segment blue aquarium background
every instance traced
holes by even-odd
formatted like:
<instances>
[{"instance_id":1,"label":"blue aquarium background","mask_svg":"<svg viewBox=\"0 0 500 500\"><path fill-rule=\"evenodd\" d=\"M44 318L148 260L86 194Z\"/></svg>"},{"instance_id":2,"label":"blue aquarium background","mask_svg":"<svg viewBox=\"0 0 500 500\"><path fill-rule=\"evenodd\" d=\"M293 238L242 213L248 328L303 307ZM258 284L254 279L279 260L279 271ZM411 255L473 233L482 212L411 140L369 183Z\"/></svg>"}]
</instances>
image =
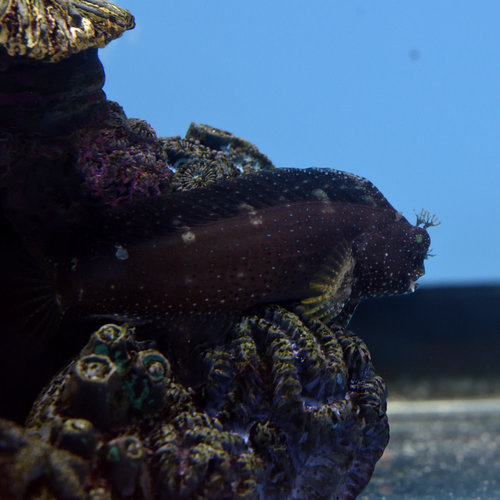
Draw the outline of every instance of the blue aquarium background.
<instances>
[{"instance_id":1,"label":"blue aquarium background","mask_svg":"<svg viewBox=\"0 0 500 500\"><path fill-rule=\"evenodd\" d=\"M120 5L134 12L136 28L99 52L106 70L106 91L108 98L120 102L128 116L146 119L161 136L184 135L191 121L221 127L256 144L277 166L305 167L310 166L332 167L366 176L384 193L395 208L414 221L413 210L427 209L439 217L443 225L431 230L432 248L436 256L427 262L427 275L420 280L423 285L493 283L500 281L499 226L500 145L498 140L500 75L500 3L491 0L478 3L459 1L374 2L321 0L307 3L300 0L234 2L217 0L147 1L121 0Z\"/></svg>"}]
</instances>

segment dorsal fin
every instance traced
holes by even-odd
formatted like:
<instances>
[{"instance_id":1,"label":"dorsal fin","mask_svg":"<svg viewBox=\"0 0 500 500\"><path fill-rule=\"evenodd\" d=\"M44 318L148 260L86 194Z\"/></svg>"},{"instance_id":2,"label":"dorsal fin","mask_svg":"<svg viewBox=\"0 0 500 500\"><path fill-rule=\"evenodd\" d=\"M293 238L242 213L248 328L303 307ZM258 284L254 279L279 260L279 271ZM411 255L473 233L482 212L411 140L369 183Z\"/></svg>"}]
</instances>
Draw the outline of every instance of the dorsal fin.
<instances>
[{"instance_id":1,"label":"dorsal fin","mask_svg":"<svg viewBox=\"0 0 500 500\"><path fill-rule=\"evenodd\" d=\"M312 168L304 169L281 168L257 172L217 182L209 186L191 191L180 191L110 207L103 206L87 207L82 217L74 224L62 230L64 242L61 242L61 234L48 236L53 249L47 253L56 260L68 260L72 257L98 253L116 244L127 245L213 221L237 215L244 210L248 211L289 202L325 200L383 208L394 210L381 192L367 179L340 170Z\"/></svg>"},{"instance_id":2,"label":"dorsal fin","mask_svg":"<svg viewBox=\"0 0 500 500\"><path fill-rule=\"evenodd\" d=\"M327 200L392 209L391 205L377 188L367 179L340 170L311 168L307 169L281 169L262 171L230 179L226 179L195 191L174 192L164 196L127 204L110 210L111 221L122 221L117 225L122 227L125 219L131 231L125 231L127 240L134 239L133 234L139 226L143 229L142 237L148 233L164 233L181 228L194 226L213 220L234 216L244 210L258 209L267 206L275 206L282 203L301 201Z\"/></svg>"}]
</instances>

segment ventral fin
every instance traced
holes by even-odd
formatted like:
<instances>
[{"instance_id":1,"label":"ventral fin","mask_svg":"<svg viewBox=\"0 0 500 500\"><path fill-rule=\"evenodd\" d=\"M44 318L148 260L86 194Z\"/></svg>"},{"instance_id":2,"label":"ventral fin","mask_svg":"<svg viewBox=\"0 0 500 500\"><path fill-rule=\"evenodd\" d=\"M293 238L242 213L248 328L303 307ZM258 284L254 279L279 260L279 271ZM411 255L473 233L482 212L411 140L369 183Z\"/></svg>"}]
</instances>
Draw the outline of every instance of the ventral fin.
<instances>
[{"instance_id":1,"label":"ventral fin","mask_svg":"<svg viewBox=\"0 0 500 500\"><path fill-rule=\"evenodd\" d=\"M328 324L337 316L342 312L350 297L355 261L353 257L351 248L346 241L341 241L329 255L320 269L313 277L310 283L311 296L302 300L298 310L305 319L318 320Z\"/></svg>"}]
</instances>

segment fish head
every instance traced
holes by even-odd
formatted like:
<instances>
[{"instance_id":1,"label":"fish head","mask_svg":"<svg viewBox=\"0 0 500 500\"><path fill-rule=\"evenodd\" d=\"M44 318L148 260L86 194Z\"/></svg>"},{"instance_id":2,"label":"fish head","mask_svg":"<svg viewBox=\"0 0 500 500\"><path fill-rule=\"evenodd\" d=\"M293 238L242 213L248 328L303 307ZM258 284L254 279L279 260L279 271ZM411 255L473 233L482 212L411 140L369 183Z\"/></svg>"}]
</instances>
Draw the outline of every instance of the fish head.
<instances>
[{"instance_id":1,"label":"fish head","mask_svg":"<svg viewBox=\"0 0 500 500\"><path fill-rule=\"evenodd\" d=\"M424 261L428 255L430 239L426 229L411 225L405 218L401 219L383 228L378 228L362 233L353 243L353 254L356 261L355 275L359 298L409 293L415 291L417 286L416 282L425 272Z\"/></svg>"}]
</instances>

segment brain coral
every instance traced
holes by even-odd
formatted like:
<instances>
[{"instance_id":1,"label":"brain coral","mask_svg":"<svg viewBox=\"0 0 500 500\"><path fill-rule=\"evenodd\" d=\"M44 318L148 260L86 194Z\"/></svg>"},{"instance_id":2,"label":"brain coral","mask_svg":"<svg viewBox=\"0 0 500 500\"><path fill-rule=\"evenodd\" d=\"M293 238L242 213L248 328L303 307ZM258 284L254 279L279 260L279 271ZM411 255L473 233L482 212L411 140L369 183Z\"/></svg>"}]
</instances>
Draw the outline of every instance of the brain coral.
<instances>
[{"instance_id":1,"label":"brain coral","mask_svg":"<svg viewBox=\"0 0 500 500\"><path fill-rule=\"evenodd\" d=\"M99 488L115 498L255 498L278 499L354 498L367 482L388 440L384 383L374 372L368 352L362 341L346 330L328 328L320 322L304 323L293 313L278 307L269 307L254 315L244 317L234 327L227 343L207 349L202 355L205 372L204 381L190 388L182 385L172 372L170 362L148 342L138 342L133 331L124 326L106 325L93 334L79 356L56 376L36 401L27 422L33 449L43 447L44 453L57 457L58 470L75 462L82 463L79 488L83 491ZM13 466L7 473L20 490L29 488L32 476L19 475ZM17 463L20 451L16 448L9 452L10 462ZM54 477L48 464L43 474Z\"/></svg>"}]
</instances>

